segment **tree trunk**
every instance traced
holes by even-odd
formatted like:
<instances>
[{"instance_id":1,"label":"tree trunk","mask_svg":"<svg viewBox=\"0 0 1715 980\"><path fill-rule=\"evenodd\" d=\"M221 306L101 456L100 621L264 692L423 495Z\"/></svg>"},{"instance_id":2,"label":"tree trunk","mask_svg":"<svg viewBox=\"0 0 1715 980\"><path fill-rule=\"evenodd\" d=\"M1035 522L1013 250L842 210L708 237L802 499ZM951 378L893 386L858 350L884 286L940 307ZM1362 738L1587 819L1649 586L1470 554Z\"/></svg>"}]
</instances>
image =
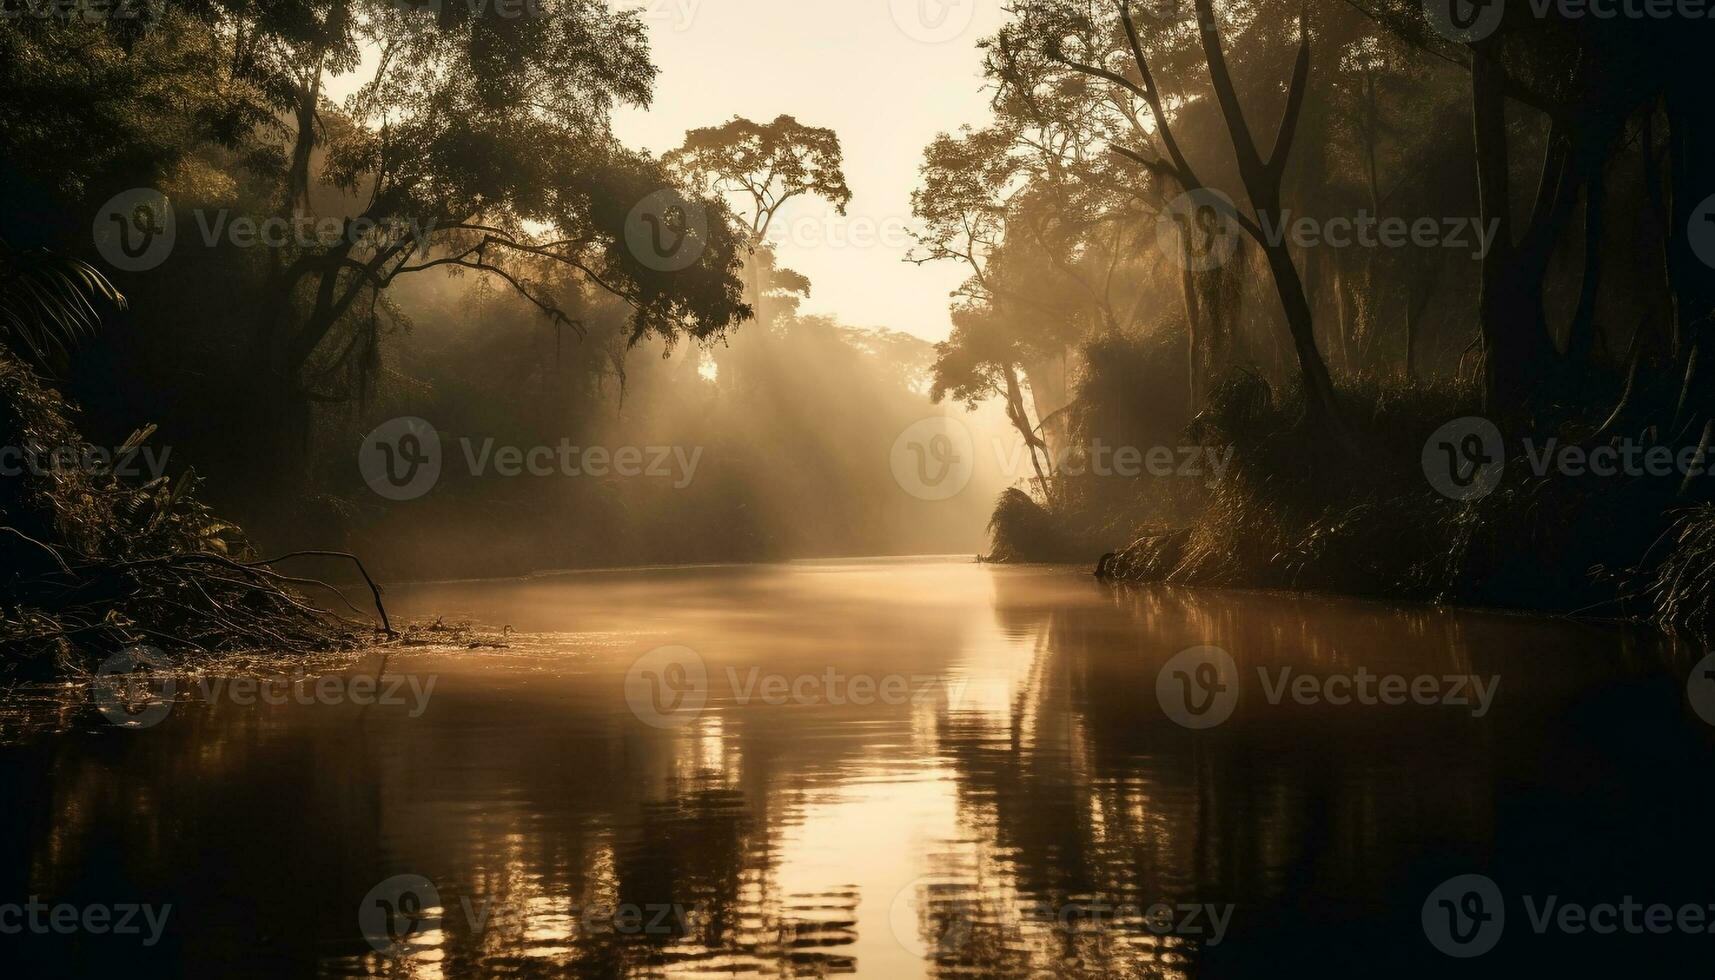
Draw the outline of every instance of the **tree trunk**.
<instances>
[{"instance_id":1,"label":"tree trunk","mask_svg":"<svg viewBox=\"0 0 1715 980\"><path fill-rule=\"evenodd\" d=\"M1515 246L1512 231L1508 139L1502 71L1491 53L1476 51L1472 71L1473 114L1480 215L1485 229L1495 228L1494 244L1483 257L1479 298L1479 322L1484 348L1483 382L1485 411L1502 419L1523 416L1552 353L1541 298L1542 268L1536 268L1532 249ZM1556 157L1564 151L1564 138L1551 132L1544 176L1557 167Z\"/></svg>"},{"instance_id":2,"label":"tree trunk","mask_svg":"<svg viewBox=\"0 0 1715 980\"><path fill-rule=\"evenodd\" d=\"M1187 267L1181 269L1181 284L1187 322L1187 360L1188 412L1192 417L1199 411L1203 392L1201 373L1199 369L1199 353L1200 339L1198 327L1200 308L1193 272Z\"/></svg>"},{"instance_id":3,"label":"tree trunk","mask_svg":"<svg viewBox=\"0 0 1715 980\"><path fill-rule=\"evenodd\" d=\"M1258 228L1280 227L1280 187L1298 124L1310 68L1310 35L1304 13L1300 12L1300 44L1288 89L1287 100L1273 148L1266 162L1262 157L1244 115L1222 48L1211 0L1196 0L1200 34L1212 84L1233 146L1240 176L1256 213ZM1270 240L1274 236L1252 234L1266 255L1297 357L1308 422L1333 433L1342 444L1351 443L1339 410L1330 375L1315 342L1312 312L1305 296L1303 281L1284 240Z\"/></svg>"},{"instance_id":4,"label":"tree trunk","mask_svg":"<svg viewBox=\"0 0 1715 980\"><path fill-rule=\"evenodd\" d=\"M1585 192L1584 237L1584 266L1578 302L1568 330L1566 346L1566 360L1579 371L1589 370L1594 350L1596 330L1595 315L1603 268L1603 220L1606 207L1605 168L1599 161L1591 173Z\"/></svg>"},{"instance_id":5,"label":"tree trunk","mask_svg":"<svg viewBox=\"0 0 1715 980\"><path fill-rule=\"evenodd\" d=\"M1337 405L1331 378L1315 344L1312 316L1298 272L1284 244L1273 245L1262 243L1273 277L1297 356L1307 412L1313 424L1339 428L1342 421Z\"/></svg>"}]
</instances>

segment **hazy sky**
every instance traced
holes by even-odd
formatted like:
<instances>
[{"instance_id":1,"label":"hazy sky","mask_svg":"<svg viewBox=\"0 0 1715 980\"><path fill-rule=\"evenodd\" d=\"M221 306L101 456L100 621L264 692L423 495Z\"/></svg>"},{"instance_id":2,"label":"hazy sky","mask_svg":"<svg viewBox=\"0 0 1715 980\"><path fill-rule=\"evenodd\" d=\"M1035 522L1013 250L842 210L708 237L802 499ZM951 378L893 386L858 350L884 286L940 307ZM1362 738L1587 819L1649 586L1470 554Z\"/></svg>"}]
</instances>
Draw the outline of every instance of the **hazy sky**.
<instances>
[{"instance_id":1,"label":"hazy sky","mask_svg":"<svg viewBox=\"0 0 1715 980\"><path fill-rule=\"evenodd\" d=\"M843 219L821 200L797 199L781 211L771 235L786 266L809 276L814 289L804 311L835 314L852 325L889 327L940 340L948 332L947 295L966 275L952 264L912 265L902 261L909 247L910 198L924 146L936 133L966 122L980 124L988 115L976 42L1000 23L999 0L645 0L615 0L615 6L642 7L650 27L653 58L660 70L652 109L623 111L616 120L616 132L626 143L660 153L679 145L687 129L719 123L737 114L763 122L785 112L808 124L833 128L841 137L852 200Z\"/></svg>"}]
</instances>

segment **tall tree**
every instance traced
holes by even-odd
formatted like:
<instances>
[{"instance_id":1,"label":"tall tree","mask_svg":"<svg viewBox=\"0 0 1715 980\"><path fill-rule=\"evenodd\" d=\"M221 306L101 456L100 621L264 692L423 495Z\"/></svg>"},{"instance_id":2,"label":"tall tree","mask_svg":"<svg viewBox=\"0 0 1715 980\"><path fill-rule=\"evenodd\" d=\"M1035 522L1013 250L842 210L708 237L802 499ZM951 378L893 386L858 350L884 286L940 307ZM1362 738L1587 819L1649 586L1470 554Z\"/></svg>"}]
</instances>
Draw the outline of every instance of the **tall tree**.
<instances>
[{"instance_id":1,"label":"tall tree","mask_svg":"<svg viewBox=\"0 0 1715 980\"><path fill-rule=\"evenodd\" d=\"M809 126L784 113L768 123L759 123L737 116L722 125L689 130L682 145L664 157L667 163L707 190L749 199L743 208L752 255L764 248L768 232L781 207L793 199L811 194L828 200L842 216L852 196L843 173L843 155L837 134L831 129ZM752 305L759 305L763 291L759 261L749 262Z\"/></svg>"},{"instance_id":2,"label":"tall tree","mask_svg":"<svg viewBox=\"0 0 1715 980\"><path fill-rule=\"evenodd\" d=\"M1211 0L1196 0L1197 24L1210 79L1230 137L1244 187L1255 217L1238 212L1223 195L1200 196L1200 206L1219 207L1259 245L1269 265L1297 356L1306 407L1313 423L1340 430L1343 425L1328 370L1316 344L1311 310L1297 266L1283 239L1264 230L1282 225L1281 183L1295 137L1310 70L1311 52L1307 16L1301 11L1298 24L1299 44L1272 150L1264 158L1250 129L1227 63ZM1050 39L1050 55L1076 72L1108 81L1140 98L1147 106L1167 158L1115 143L1114 149L1153 173L1169 175L1191 195L1206 188L1176 140L1166 106L1138 36L1138 28L1126 0L1118 0L1117 7L1137 81L1102 64L1095 64L1064 51L1059 38Z\"/></svg>"}]
</instances>

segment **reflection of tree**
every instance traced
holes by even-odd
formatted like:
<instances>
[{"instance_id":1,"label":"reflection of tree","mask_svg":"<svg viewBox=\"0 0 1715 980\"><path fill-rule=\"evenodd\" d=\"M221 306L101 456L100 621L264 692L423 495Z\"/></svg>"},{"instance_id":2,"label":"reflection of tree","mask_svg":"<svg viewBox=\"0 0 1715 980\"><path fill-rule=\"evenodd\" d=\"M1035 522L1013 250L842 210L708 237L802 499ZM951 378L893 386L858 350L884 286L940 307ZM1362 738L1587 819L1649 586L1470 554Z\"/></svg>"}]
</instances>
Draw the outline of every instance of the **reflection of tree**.
<instances>
[{"instance_id":1,"label":"reflection of tree","mask_svg":"<svg viewBox=\"0 0 1715 980\"><path fill-rule=\"evenodd\" d=\"M1224 595L1165 589L1114 592L1106 603L1046 589L1041 575L994 575L996 623L1027 659L1004 714L945 711L938 720L939 745L957 774L962 838L948 846L973 863L963 900L974 922L1013 921L1008 940L994 943L980 930L937 966L946 974L976 971L985 976L1180 975L1209 954L1196 937L1160 937L1123 920L1031 923L1022 911L1041 903L1060 911L1086 902L1147 907L1155 903L1238 903L1233 928L1260 928L1258 913L1312 919L1383 900L1411 873L1410 858L1434 841L1459 840L1481 848L1492 832L1493 789L1507 760L1492 747L1534 714L1524 703L1481 723L1448 706L1383 706L1336 711L1268 703L1258 685L1257 668L1315 673L1498 674L1536 703L1555 705L1613 670L1612 636L1590 637L1601 658L1568 656L1551 663L1531 655L1534 622L1507 617L1286 596ZM1164 661L1182 649L1206 643L1222 646L1238 660L1245 687L1235 715L1218 729L1195 733L1168 722L1155 698L1155 678ZM1633 655L1659 664L1663 649Z\"/></svg>"}]
</instances>

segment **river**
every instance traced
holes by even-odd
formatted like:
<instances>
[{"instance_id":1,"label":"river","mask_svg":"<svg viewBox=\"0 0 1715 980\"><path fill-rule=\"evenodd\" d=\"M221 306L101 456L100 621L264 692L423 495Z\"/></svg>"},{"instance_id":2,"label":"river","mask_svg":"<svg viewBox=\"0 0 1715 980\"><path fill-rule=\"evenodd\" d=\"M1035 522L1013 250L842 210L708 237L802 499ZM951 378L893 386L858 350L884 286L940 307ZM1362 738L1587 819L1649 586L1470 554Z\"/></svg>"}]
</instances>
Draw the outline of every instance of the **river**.
<instances>
[{"instance_id":1,"label":"river","mask_svg":"<svg viewBox=\"0 0 1715 980\"><path fill-rule=\"evenodd\" d=\"M186 679L135 723L80 691L15 696L0 762L6 841L0 902L148 907L156 928L14 929L0 944L25 976L815 976L1176 977L1674 974L1682 964L1715 964L1715 942L1682 920L1670 931L1581 929L1546 908L1715 904L1710 848L1715 734L1688 702L1686 679L1700 653L1647 630L1527 616L1273 594L1102 586L1080 568L996 566L931 558L586 572L402 587L388 594L395 619L439 617L512 627L504 648L404 648L276 689L223 677ZM1464 875L1480 875L1503 892L1504 929L1482 956L1451 956L1435 917L1468 909Z\"/></svg>"}]
</instances>

